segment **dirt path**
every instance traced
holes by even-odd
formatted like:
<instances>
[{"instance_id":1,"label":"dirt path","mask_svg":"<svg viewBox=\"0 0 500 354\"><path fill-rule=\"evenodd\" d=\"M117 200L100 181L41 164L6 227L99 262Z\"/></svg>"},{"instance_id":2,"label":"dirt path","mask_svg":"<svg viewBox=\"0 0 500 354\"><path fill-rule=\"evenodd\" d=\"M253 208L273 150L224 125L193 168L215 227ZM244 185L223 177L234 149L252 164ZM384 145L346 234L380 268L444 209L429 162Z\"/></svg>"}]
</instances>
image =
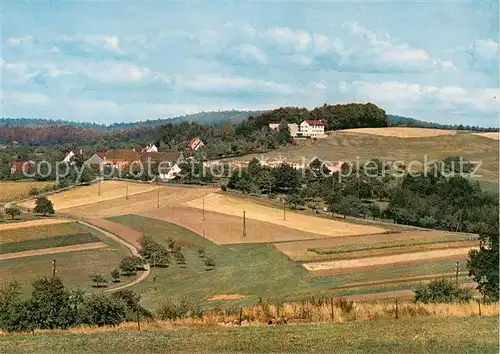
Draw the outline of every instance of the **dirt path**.
<instances>
[{"instance_id":1,"label":"dirt path","mask_svg":"<svg viewBox=\"0 0 500 354\"><path fill-rule=\"evenodd\" d=\"M81 224L98 231L102 233L106 236L123 245L127 247L131 251L134 256L140 256L139 251L135 246L129 243L117 236L109 232L91 224L87 222L83 221L77 221ZM144 280L150 275L151 271L149 265L146 265L145 269L140 275L140 276L131 282L111 289L106 290L103 292L111 292L116 291L130 287L139 283Z\"/></svg>"},{"instance_id":2,"label":"dirt path","mask_svg":"<svg viewBox=\"0 0 500 354\"><path fill-rule=\"evenodd\" d=\"M359 268L382 266L390 264L396 264L419 261L427 261L447 259L447 258L467 255L471 247L464 247L466 248L461 248L438 250L429 251L425 252L409 253L397 255L364 258L347 260L343 260L322 262L308 263L303 265L308 271L337 270Z\"/></svg>"},{"instance_id":3,"label":"dirt path","mask_svg":"<svg viewBox=\"0 0 500 354\"><path fill-rule=\"evenodd\" d=\"M106 248L110 246L102 242L95 242L93 243L89 243L77 245L66 246L49 248L10 253L0 255L0 261L4 260L20 258L53 254L64 253L88 250Z\"/></svg>"}]
</instances>

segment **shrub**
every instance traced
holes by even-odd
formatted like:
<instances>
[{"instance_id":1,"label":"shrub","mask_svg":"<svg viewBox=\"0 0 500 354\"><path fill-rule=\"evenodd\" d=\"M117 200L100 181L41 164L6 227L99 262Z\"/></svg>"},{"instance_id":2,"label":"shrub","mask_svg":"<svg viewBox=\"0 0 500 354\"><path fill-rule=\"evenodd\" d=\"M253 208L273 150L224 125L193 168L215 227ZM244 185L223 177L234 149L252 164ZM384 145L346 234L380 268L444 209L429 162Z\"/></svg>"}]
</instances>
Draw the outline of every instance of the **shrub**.
<instances>
[{"instance_id":1,"label":"shrub","mask_svg":"<svg viewBox=\"0 0 500 354\"><path fill-rule=\"evenodd\" d=\"M29 195L31 196L35 196L39 194L40 191L35 187L32 187L29 191Z\"/></svg>"},{"instance_id":2,"label":"shrub","mask_svg":"<svg viewBox=\"0 0 500 354\"><path fill-rule=\"evenodd\" d=\"M101 326L111 325L113 326L117 325L126 320L127 310L127 305L122 299L118 299L114 297L110 297L103 294L92 294L89 298L85 300L82 311L82 316L83 322L90 325Z\"/></svg>"},{"instance_id":3,"label":"shrub","mask_svg":"<svg viewBox=\"0 0 500 354\"><path fill-rule=\"evenodd\" d=\"M204 264L205 264L207 270L210 270L214 268L215 266L215 261L212 257L208 256L206 256L204 260Z\"/></svg>"},{"instance_id":4,"label":"shrub","mask_svg":"<svg viewBox=\"0 0 500 354\"><path fill-rule=\"evenodd\" d=\"M5 208L5 214L10 215L12 220L21 215L21 209L20 209L16 207L8 207L10 208Z\"/></svg>"},{"instance_id":5,"label":"shrub","mask_svg":"<svg viewBox=\"0 0 500 354\"><path fill-rule=\"evenodd\" d=\"M415 295L414 302L433 303L464 303L469 302L472 298L472 291L468 288L459 288L453 281L442 278L444 279L438 279L432 280L428 285L420 285L415 291Z\"/></svg>"},{"instance_id":6,"label":"shrub","mask_svg":"<svg viewBox=\"0 0 500 354\"><path fill-rule=\"evenodd\" d=\"M115 283L120 282L120 272L118 268L116 269L114 269L110 274L113 282Z\"/></svg>"},{"instance_id":7,"label":"shrub","mask_svg":"<svg viewBox=\"0 0 500 354\"><path fill-rule=\"evenodd\" d=\"M227 186L224 184L223 183L220 187L222 191L227 191Z\"/></svg>"},{"instance_id":8,"label":"shrub","mask_svg":"<svg viewBox=\"0 0 500 354\"><path fill-rule=\"evenodd\" d=\"M141 266L144 264L144 260L142 258L134 256L130 256L123 259L122 260L119 267L122 271L124 275L129 276L135 275L139 266Z\"/></svg>"},{"instance_id":9,"label":"shrub","mask_svg":"<svg viewBox=\"0 0 500 354\"><path fill-rule=\"evenodd\" d=\"M172 320L181 318L192 317L203 317L203 312L199 306L190 303L187 298L183 297L178 304L176 303L170 298L160 303L160 305L155 314L158 319L163 320Z\"/></svg>"},{"instance_id":10,"label":"shrub","mask_svg":"<svg viewBox=\"0 0 500 354\"><path fill-rule=\"evenodd\" d=\"M200 248L198 248L197 251L198 255L200 258L204 258L206 255L205 249L202 247Z\"/></svg>"}]
</instances>

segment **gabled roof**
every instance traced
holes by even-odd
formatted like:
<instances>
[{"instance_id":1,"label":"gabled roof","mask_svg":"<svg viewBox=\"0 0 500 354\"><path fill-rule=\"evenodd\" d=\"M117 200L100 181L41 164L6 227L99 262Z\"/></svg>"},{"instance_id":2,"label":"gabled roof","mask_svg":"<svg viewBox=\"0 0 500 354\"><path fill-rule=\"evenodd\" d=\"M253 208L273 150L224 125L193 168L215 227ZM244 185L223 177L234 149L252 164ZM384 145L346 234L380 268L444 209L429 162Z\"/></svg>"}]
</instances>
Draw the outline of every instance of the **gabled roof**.
<instances>
[{"instance_id":1,"label":"gabled roof","mask_svg":"<svg viewBox=\"0 0 500 354\"><path fill-rule=\"evenodd\" d=\"M130 149L111 149L106 152L106 159L109 160L124 160L129 162L138 161L140 158L140 154L134 150Z\"/></svg>"},{"instance_id":2,"label":"gabled roof","mask_svg":"<svg viewBox=\"0 0 500 354\"><path fill-rule=\"evenodd\" d=\"M183 156L181 152L172 151L170 152L144 152L140 154L140 158L142 162L147 162L149 158L152 162L154 162L159 163L165 161L172 162L176 162Z\"/></svg>"},{"instance_id":3,"label":"gabled roof","mask_svg":"<svg viewBox=\"0 0 500 354\"><path fill-rule=\"evenodd\" d=\"M106 152L97 152L96 155L102 159L106 158Z\"/></svg>"},{"instance_id":4,"label":"gabled roof","mask_svg":"<svg viewBox=\"0 0 500 354\"><path fill-rule=\"evenodd\" d=\"M319 120L306 120L306 121L309 125L316 126L326 126L326 124Z\"/></svg>"}]
</instances>

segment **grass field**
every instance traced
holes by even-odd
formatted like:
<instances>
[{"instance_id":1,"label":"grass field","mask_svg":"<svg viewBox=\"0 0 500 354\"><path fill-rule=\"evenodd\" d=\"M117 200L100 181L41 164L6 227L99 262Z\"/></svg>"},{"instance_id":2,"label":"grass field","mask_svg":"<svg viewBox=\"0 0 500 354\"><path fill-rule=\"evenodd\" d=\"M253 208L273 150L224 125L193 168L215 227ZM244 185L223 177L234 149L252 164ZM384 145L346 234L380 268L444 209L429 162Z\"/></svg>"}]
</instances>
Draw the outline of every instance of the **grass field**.
<instances>
[{"instance_id":1,"label":"grass field","mask_svg":"<svg viewBox=\"0 0 500 354\"><path fill-rule=\"evenodd\" d=\"M348 133L365 134L381 136L389 136L401 138L414 138L431 137L447 135L453 135L457 132L453 130L437 129L415 128L407 127L392 127L388 128L368 128L346 129L342 132Z\"/></svg>"},{"instance_id":2,"label":"grass field","mask_svg":"<svg viewBox=\"0 0 500 354\"><path fill-rule=\"evenodd\" d=\"M19 281L24 292L31 292L31 282L42 276L50 276L52 272L52 261L56 259L57 269L57 274L70 289L79 287L85 290L92 290L92 285L89 279L89 275L102 274L108 279L111 271L117 267L123 257L130 255L129 251L125 246L107 238L100 233L83 225L72 222L24 228L14 228L2 232L0 247L0 258L10 257L0 261L0 278L2 282L13 280ZM122 277L122 284L132 280L136 277ZM48 252L58 252L65 251L61 253L44 254ZM85 250L88 246L94 249ZM26 257L27 252L30 256Z\"/></svg>"},{"instance_id":3,"label":"grass field","mask_svg":"<svg viewBox=\"0 0 500 354\"><path fill-rule=\"evenodd\" d=\"M241 353L300 352L323 353L440 353L498 353L498 319L494 317L447 317L443 318L429 317L398 320L384 320L338 324L320 324L218 328L211 328L137 331L132 329L90 334L57 334L30 336L21 336L0 338L0 344L3 353L93 353L97 352L116 353Z\"/></svg>"},{"instance_id":4,"label":"grass field","mask_svg":"<svg viewBox=\"0 0 500 354\"><path fill-rule=\"evenodd\" d=\"M495 185L498 191L499 151L499 141L488 137L480 136L466 132L458 132L452 135L444 135L435 137L402 138L391 136L384 136L341 131L334 131L326 138L315 141L307 141L294 146L279 149L263 154L246 155L239 159L248 160L254 157L260 157L271 158L281 156L290 161L302 162L303 157L309 161L315 157L335 163L339 161L356 161L357 157L361 162L376 158L387 161L403 160L407 164L414 160L424 162L425 156L429 162L433 160L441 160L449 156L462 156L469 161L482 161L479 172L482 176L479 181Z\"/></svg>"},{"instance_id":5,"label":"grass field","mask_svg":"<svg viewBox=\"0 0 500 354\"><path fill-rule=\"evenodd\" d=\"M28 182L22 181L17 182L0 182L0 203L3 202L13 201L23 199L29 197L29 191L33 188L39 189L54 185L54 182L38 182L32 181Z\"/></svg>"},{"instance_id":6,"label":"grass field","mask_svg":"<svg viewBox=\"0 0 500 354\"><path fill-rule=\"evenodd\" d=\"M457 261L435 261L428 263L389 267L379 269L365 270L332 276L312 277L307 270L298 263L289 259L272 245L267 243L218 245L189 230L171 223L136 215L128 215L109 219L139 231L160 243L165 243L169 236L182 245L187 264L185 269L173 263L169 268L157 268L152 270L152 275L132 288L141 294L143 303L146 307L154 308L167 297L178 299L184 296L188 297L191 301L204 307L235 306L253 304L261 298L294 298L313 295L317 293L328 294L352 294L413 288L416 284L402 286L397 281L371 286L370 281L427 275L452 273ZM204 247L206 253L215 259L216 266L214 270L206 271L203 262L198 256L196 251L197 247ZM368 282L364 286L353 289L345 289L341 292L335 291L339 287L344 287L361 282ZM223 300L227 294L238 294L244 296L229 301ZM465 264L460 262L461 269L465 269ZM215 296L222 300L211 301Z\"/></svg>"},{"instance_id":7,"label":"grass field","mask_svg":"<svg viewBox=\"0 0 500 354\"><path fill-rule=\"evenodd\" d=\"M69 235L82 234L85 228L78 224L67 220L53 219L43 219L36 222L29 222L13 224L8 228L0 228L2 231L2 236L0 240L0 244L14 243L19 242L37 240Z\"/></svg>"}]
</instances>

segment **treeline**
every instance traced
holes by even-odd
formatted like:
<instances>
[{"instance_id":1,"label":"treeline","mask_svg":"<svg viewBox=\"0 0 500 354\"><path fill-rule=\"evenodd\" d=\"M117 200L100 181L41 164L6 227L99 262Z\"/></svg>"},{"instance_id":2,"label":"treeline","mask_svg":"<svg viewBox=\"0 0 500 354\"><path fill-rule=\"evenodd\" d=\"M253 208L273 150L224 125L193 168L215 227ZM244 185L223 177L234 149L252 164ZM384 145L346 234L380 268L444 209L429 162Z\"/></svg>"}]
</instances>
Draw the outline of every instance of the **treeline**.
<instances>
[{"instance_id":1,"label":"treeline","mask_svg":"<svg viewBox=\"0 0 500 354\"><path fill-rule=\"evenodd\" d=\"M489 128L477 126L463 125L462 124L456 125L451 125L441 124L419 120L413 118L405 117L394 115L387 115L392 127L393 126L402 126L409 127L428 128L438 129L455 130L460 130L480 132L496 132L500 131L500 128L496 127L491 127Z\"/></svg>"}]
</instances>

